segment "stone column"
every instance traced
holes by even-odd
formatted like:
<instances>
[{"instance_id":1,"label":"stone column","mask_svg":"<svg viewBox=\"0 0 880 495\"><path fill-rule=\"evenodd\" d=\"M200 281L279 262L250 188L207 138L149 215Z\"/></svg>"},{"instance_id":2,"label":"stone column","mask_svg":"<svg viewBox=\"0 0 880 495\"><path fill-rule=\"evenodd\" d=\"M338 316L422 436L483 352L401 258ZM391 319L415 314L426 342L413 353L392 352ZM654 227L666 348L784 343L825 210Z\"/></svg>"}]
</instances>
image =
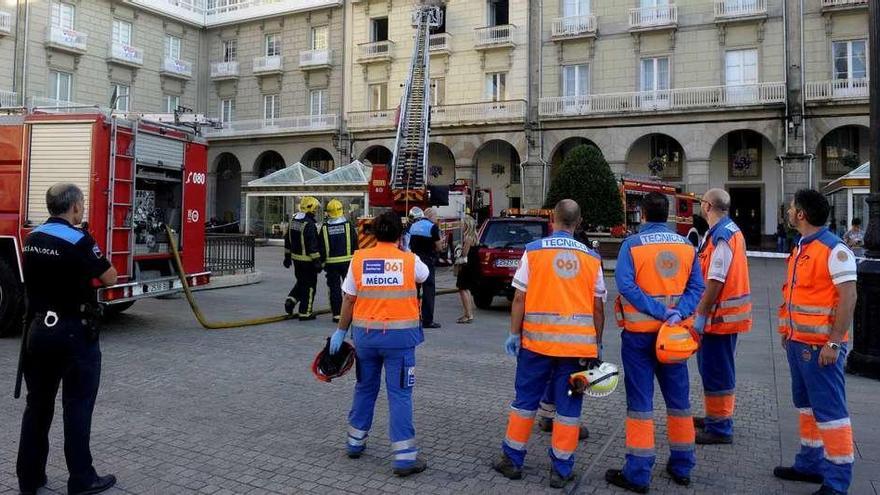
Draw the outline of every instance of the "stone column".
<instances>
[{"instance_id":1,"label":"stone column","mask_svg":"<svg viewBox=\"0 0 880 495\"><path fill-rule=\"evenodd\" d=\"M709 158L689 159L686 162L684 172L684 183L686 192L701 194L705 193L709 188L709 170L710 162Z\"/></svg>"},{"instance_id":2,"label":"stone column","mask_svg":"<svg viewBox=\"0 0 880 495\"><path fill-rule=\"evenodd\" d=\"M468 158L458 158L455 160L454 171L454 179L464 179L469 181L473 187L476 178L474 171L474 164L472 160Z\"/></svg>"},{"instance_id":3,"label":"stone column","mask_svg":"<svg viewBox=\"0 0 880 495\"><path fill-rule=\"evenodd\" d=\"M527 162L522 165L522 175L521 179L522 191L522 206L527 209L542 207L545 199L545 183L544 178L547 164L539 161L537 162ZM549 190L549 172L548 174L546 186Z\"/></svg>"},{"instance_id":4,"label":"stone column","mask_svg":"<svg viewBox=\"0 0 880 495\"><path fill-rule=\"evenodd\" d=\"M217 172L209 172L208 175L206 195L206 217L209 219L217 215L216 209L217 195Z\"/></svg>"},{"instance_id":5,"label":"stone column","mask_svg":"<svg viewBox=\"0 0 880 495\"><path fill-rule=\"evenodd\" d=\"M800 189L808 187L809 183L809 178L810 158L800 155L789 155L784 157L783 170L783 196L782 200L786 204L790 202L795 192Z\"/></svg>"},{"instance_id":6,"label":"stone column","mask_svg":"<svg viewBox=\"0 0 880 495\"><path fill-rule=\"evenodd\" d=\"M626 173L626 166L627 164L625 160L615 161L607 160L608 163L613 173L618 176Z\"/></svg>"},{"instance_id":7,"label":"stone column","mask_svg":"<svg viewBox=\"0 0 880 495\"><path fill-rule=\"evenodd\" d=\"M240 217L239 231L244 233L247 220L245 217L247 213L246 204L246 196L244 188L247 184L249 182L257 178L255 173L251 172L242 171L240 175L241 181L241 194Z\"/></svg>"}]
</instances>

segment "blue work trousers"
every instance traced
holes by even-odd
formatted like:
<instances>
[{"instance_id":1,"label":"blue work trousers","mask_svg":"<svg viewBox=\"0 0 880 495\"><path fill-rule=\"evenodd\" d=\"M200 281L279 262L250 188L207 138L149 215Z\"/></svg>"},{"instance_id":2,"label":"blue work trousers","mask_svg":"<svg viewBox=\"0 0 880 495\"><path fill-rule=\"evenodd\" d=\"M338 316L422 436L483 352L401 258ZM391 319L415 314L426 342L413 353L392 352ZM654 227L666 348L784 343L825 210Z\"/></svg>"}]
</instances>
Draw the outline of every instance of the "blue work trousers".
<instances>
[{"instance_id":1,"label":"blue work trousers","mask_svg":"<svg viewBox=\"0 0 880 495\"><path fill-rule=\"evenodd\" d=\"M737 338L737 333L732 334L705 334L702 339L700 348L697 354L697 363L702 380L706 407L705 431L719 436L728 437L733 436L733 416L735 400L735 357Z\"/></svg>"}]
</instances>

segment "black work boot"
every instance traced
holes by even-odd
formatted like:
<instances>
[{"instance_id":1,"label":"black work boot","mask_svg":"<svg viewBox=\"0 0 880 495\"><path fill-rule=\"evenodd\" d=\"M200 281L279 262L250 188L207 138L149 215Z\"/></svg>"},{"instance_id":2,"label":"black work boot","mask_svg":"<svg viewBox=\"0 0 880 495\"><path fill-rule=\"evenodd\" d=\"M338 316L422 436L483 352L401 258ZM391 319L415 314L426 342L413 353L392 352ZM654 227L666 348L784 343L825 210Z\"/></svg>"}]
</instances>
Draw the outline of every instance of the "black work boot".
<instances>
[{"instance_id":1,"label":"black work boot","mask_svg":"<svg viewBox=\"0 0 880 495\"><path fill-rule=\"evenodd\" d=\"M414 465L408 467L398 468L393 468L393 472L396 476L401 477L405 477L413 474L417 474L422 472L426 470L427 466L427 462L422 458L418 457L415 461Z\"/></svg>"},{"instance_id":2,"label":"black work boot","mask_svg":"<svg viewBox=\"0 0 880 495\"><path fill-rule=\"evenodd\" d=\"M775 477L785 480L819 484L823 483L824 477L818 474L814 474L804 473L796 470L792 467L779 466L773 469L773 473Z\"/></svg>"},{"instance_id":3,"label":"black work boot","mask_svg":"<svg viewBox=\"0 0 880 495\"><path fill-rule=\"evenodd\" d=\"M544 432L552 432L553 424L553 419L550 417L542 417L544 416L538 418L537 423L539 429Z\"/></svg>"},{"instance_id":4,"label":"black work boot","mask_svg":"<svg viewBox=\"0 0 880 495\"><path fill-rule=\"evenodd\" d=\"M623 470L610 469L605 472L605 478L606 482L632 492L642 494L647 494L649 491L649 486L643 486L637 485L627 480L622 471Z\"/></svg>"},{"instance_id":5,"label":"black work boot","mask_svg":"<svg viewBox=\"0 0 880 495\"><path fill-rule=\"evenodd\" d=\"M284 305L284 309L287 314L293 316L297 301L293 298L289 296L285 300Z\"/></svg>"},{"instance_id":6,"label":"black work boot","mask_svg":"<svg viewBox=\"0 0 880 495\"><path fill-rule=\"evenodd\" d=\"M22 486L20 482L20 495L36 495L40 488L46 486L47 482L47 478L45 474L44 474L39 482L37 486L33 487L27 486Z\"/></svg>"},{"instance_id":7,"label":"black work boot","mask_svg":"<svg viewBox=\"0 0 880 495\"><path fill-rule=\"evenodd\" d=\"M846 492L838 491L825 485L811 495L846 495Z\"/></svg>"},{"instance_id":8,"label":"black work boot","mask_svg":"<svg viewBox=\"0 0 880 495\"><path fill-rule=\"evenodd\" d=\"M300 321L306 321L315 320L317 316L313 313L309 314L299 314L298 317Z\"/></svg>"},{"instance_id":9,"label":"black work boot","mask_svg":"<svg viewBox=\"0 0 880 495\"><path fill-rule=\"evenodd\" d=\"M723 436L712 433L705 431L697 431L695 439L695 443L701 445L726 444L732 444L733 440L731 436Z\"/></svg>"},{"instance_id":10,"label":"black work boot","mask_svg":"<svg viewBox=\"0 0 880 495\"><path fill-rule=\"evenodd\" d=\"M580 425L579 428L579 440L585 440L589 438L589 432L588 428L584 425Z\"/></svg>"},{"instance_id":11,"label":"black work boot","mask_svg":"<svg viewBox=\"0 0 880 495\"><path fill-rule=\"evenodd\" d=\"M689 486L691 482L690 476L680 476L674 473L670 465L667 464L666 468L666 472L668 473L675 483L681 486Z\"/></svg>"},{"instance_id":12,"label":"black work boot","mask_svg":"<svg viewBox=\"0 0 880 495\"><path fill-rule=\"evenodd\" d=\"M69 495L91 495L103 492L112 487L116 484L116 478L114 475L98 476L90 485L82 487L78 487L78 489L74 489L68 486L68 491Z\"/></svg>"},{"instance_id":13,"label":"black work boot","mask_svg":"<svg viewBox=\"0 0 880 495\"><path fill-rule=\"evenodd\" d=\"M704 429L706 424L706 418L704 417L693 417L693 421L695 429Z\"/></svg>"},{"instance_id":14,"label":"black work boot","mask_svg":"<svg viewBox=\"0 0 880 495\"><path fill-rule=\"evenodd\" d=\"M493 469L509 479L514 480L518 480L522 478L522 469L515 466L512 460L507 455L502 453L500 458L492 464Z\"/></svg>"},{"instance_id":15,"label":"black work boot","mask_svg":"<svg viewBox=\"0 0 880 495\"><path fill-rule=\"evenodd\" d=\"M551 467L551 473L549 482L549 486L553 488L559 489L564 488L567 484L575 479L575 475L573 473L566 477L564 477Z\"/></svg>"}]
</instances>

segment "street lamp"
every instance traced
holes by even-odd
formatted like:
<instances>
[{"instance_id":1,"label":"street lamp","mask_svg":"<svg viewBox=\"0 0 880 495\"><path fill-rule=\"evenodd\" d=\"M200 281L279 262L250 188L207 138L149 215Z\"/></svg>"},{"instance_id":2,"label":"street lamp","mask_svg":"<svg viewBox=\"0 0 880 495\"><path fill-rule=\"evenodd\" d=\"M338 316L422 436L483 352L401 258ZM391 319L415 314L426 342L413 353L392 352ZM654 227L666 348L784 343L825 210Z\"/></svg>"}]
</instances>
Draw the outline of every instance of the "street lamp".
<instances>
[{"instance_id":1,"label":"street lamp","mask_svg":"<svg viewBox=\"0 0 880 495\"><path fill-rule=\"evenodd\" d=\"M880 64L870 64L870 144L870 193L868 199L868 222L864 238L867 259L858 264L857 292L858 296L854 320L853 349L847 361L847 372L880 379ZM875 53L880 47L880 0L871 0L869 4L869 47Z\"/></svg>"}]
</instances>

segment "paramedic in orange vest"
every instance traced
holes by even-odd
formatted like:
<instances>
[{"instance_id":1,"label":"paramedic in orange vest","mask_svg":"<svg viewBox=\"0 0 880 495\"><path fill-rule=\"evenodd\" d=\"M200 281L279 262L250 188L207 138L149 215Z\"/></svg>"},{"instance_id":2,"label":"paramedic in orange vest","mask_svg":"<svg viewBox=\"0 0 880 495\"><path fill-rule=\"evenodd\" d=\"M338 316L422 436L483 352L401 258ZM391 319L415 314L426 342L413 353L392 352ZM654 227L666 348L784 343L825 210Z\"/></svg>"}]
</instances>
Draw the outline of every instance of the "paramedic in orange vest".
<instances>
[{"instance_id":1,"label":"paramedic in orange vest","mask_svg":"<svg viewBox=\"0 0 880 495\"><path fill-rule=\"evenodd\" d=\"M429 274L428 267L412 253L402 251L397 247L402 231L401 219L394 212L386 212L373 219L371 229L376 236L377 246L355 252L342 287L344 297L339 325L331 338L330 349L331 354L338 352L349 328L352 328L354 344L357 353L356 368L357 379L349 421L347 444L347 453L350 458L359 458L365 450L367 437L372 425L375 404L380 388L383 367L389 406L390 439L394 457L392 463L393 473L399 476L406 476L424 471L428 465L418 454L413 423L412 389L415 382L415 347L424 341L415 284L425 281Z\"/></svg>"},{"instance_id":2,"label":"paramedic in orange vest","mask_svg":"<svg viewBox=\"0 0 880 495\"><path fill-rule=\"evenodd\" d=\"M661 364L657 361L655 346L659 329L664 323L675 324L692 315L705 288L694 246L683 237L670 230L666 223L669 217L669 201L663 193L651 192L643 198L641 207L644 224L639 232L628 237L622 244L616 265L615 278L620 295L615 303L618 322L623 328L621 356L624 368L627 402L625 463L622 470L612 469L606 472L605 481L637 493L647 493L655 460L653 405L655 374L666 403L670 454L666 469L675 483L684 486L690 485L690 473L696 463L694 449L695 431L690 409L688 370L686 361L670 364Z\"/></svg>"},{"instance_id":3,"label":"paramedic in orange vest","mask_svg":"<svg viewBox=\"0 0 880 495\"><path fill-rule=\"evenodd\" d=\"M796 193L788 211L788 221L802 236L789 258L786 279L782 290L783 302L779 311L779 329L790 367L794 407L798 408L801 446L792 467L776 467L773 475L782 479L822 484L821 488L813 494L825 495L846 494L851 482L854 457L852 433L846 402L844 372L844 364L849 328L852 321L856 302L856 263L854 255L844 242L825 226L831 209L824 195L815 190L805 189Z\"/></svg>"},{"instance_id":4,"label":"paramedic in orange vest","mask_svg":"<svg viewBox=\"0 0 880 495\"><path fill-rule=\"evenodd\" d=\"M507 353L517 356L515 386L516 396L510 407L508 424L500 458L493 465L494 469L510 479L520 479L528 441L540 402L549 382L555 392L556 408L549 454L551 460L550 487L561 488L573 479L574 452L577 448L582 400L582 394L568 395L568 383L570 375L585 368L586 360L598 359L604 322L605 285L599 256L571 236L581 221L580 208L574 200L561 200L553 211L553 235L528 244L512 283L516 290L511 310L511 330L505 345Z\"/></svg>"},{"instance_id":5,"label":"paramedic in orange vest","mask_svg":"<svg viewBox=\"0 0 880 495\"><path fill-rule=\"evenodd\" d=\"M706 289L697 307L694 328L702 337L697 359L703 385L706 417L694 419L695 426L703 431L697 431L696 444L732 444L735 392L735 353L738 334L750 331L752 323L750 285L745 239L739 228L728 216L730 205L730 194L722 189L711 189L703 195L701 202L702 212L710 227L698 252L702 273L706 280Z\"/></svg>"}]
</instances>

